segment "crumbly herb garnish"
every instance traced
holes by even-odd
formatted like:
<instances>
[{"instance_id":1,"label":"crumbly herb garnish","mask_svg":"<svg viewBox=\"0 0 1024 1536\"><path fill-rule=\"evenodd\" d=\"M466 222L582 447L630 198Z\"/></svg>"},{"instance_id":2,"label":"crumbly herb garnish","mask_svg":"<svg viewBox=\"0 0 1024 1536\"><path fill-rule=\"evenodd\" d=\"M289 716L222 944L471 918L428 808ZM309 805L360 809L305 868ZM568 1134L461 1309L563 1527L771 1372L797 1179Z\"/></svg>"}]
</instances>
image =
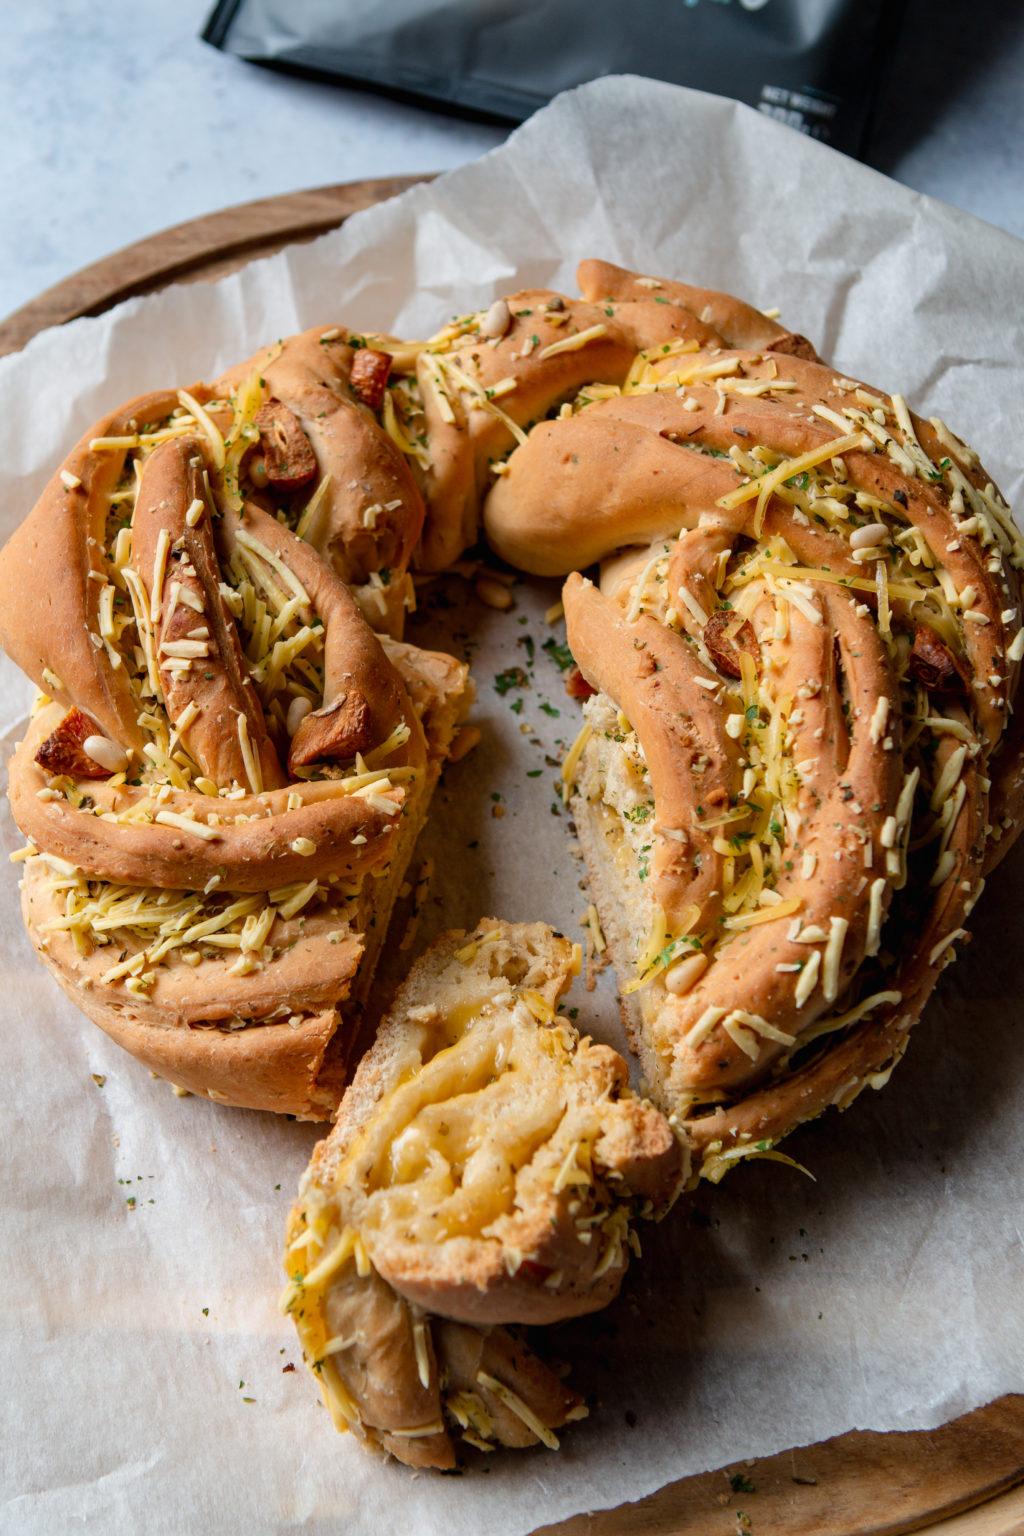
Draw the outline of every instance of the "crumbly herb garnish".
<instances>
[{"instance_id":1,"label":"crumbly herb garnish","mask_svg":"<svg viewBox=\"0 0 1024 1536\"><path fill-rule=\"evenodd\" d=\"M500 695L504 695L513 689L521 689L529 686L529 680L523 668L519 667L511 667L500 673L494 675L493 684L495 691Z\"/></svg>"},{"instance_id":2,"label":"crumbly herb garnish","mask_svg":"<svg viewBox=\"0 0 1024 1536\"><path fill-rule=\"evenodd\" d=\"M566 671L575 664L571 651L566 643L559 643L552 637L543 642L542 649L546 652L561 671Z\"/></svg>"},{"instance_id":3,"label":"crumbly herb garnish","mask_svg":"<svg viewBox=\"0 0 1024 1536\"><path fill-rule=\"evenodd\" d=\"M640 823L645 822L650 819L653 809L650 803L645 803L626 810L624 814L627 819L635 823Z\"/></svg>"}]
</instances>

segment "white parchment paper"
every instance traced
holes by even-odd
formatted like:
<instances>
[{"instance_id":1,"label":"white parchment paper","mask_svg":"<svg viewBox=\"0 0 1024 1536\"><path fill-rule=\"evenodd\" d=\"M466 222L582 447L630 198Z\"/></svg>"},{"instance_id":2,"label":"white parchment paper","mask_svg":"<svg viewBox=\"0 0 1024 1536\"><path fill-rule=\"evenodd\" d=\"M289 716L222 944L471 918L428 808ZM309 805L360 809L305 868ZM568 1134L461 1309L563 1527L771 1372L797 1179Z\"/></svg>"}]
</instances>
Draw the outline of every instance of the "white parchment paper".
<instances>
[{"instance_id":1,"label":"white parchment paper","mask_svg":"<svg viewBox=\"0 0 1024 1536\"><path fill-rule=\"evenodd\" d=\"M18 915L15 868L0 888L0 1021L6 1088L0 1132L2 1166L0 1530L182 1532L521 1533L579 1511L631 1500L685 1474L859 1428L929 1427L1024 1384L1019 1175L1024 1096L1020 926L1024 863L1012 858L993 880L976 917L977 940L943 984L889 1089L798 1133L788 1148L815 1172L816 1184L774 1164L746 1167L645 1239L646 1263L605 1318L559 1331L558 1343L593 1402L592 1418L566 1435L562 1452L499 1457L462 1478L418 1476L372 1459L332 1430L276 1308L283 1217L316 1135L312 1128L174 1096L76 1013L33 958ZM278 334L336 320L418 334L523 282L572 286L575 261L590 254L740 293L809 335L838 368L903 392L973 441L1011 498L1021 487L1024 247L1006 235L913 193L739 106L671 87L623 77L563 96L485 159L354 219L339 232L208 286L180 287L43 336L0 366L1 533L15 527L69 442L98 414L137 391L214 372ZM446 776L425 841L439 868L424 933L483 914L544 918L571 930L585 906L564 817L551 807L557 740L572 740L577 720L544 642L552 587L521 582L510 615L484 610L457 584L432 588L410 636L470 650L478 679L482 748ZM0 728L16 733L29 689L8 664L0 675ZM589 997L578 984L574 1001L592 1030L615 1037L609 988ZM527 667L530 687L499 694L492 677L512 665ZM19 845L5 808L4 841Z\"/></svg>"}]
</instances>

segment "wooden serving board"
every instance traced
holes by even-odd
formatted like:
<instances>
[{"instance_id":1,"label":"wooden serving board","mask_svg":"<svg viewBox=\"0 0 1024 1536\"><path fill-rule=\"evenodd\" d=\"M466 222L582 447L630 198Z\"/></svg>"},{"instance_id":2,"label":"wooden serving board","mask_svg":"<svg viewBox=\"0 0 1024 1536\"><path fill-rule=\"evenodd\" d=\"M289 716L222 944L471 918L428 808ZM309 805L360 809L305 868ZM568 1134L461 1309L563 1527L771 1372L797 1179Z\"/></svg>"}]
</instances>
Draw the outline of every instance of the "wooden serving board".
<instances>
[{"instance_id":1,"label":"wooden serving board","mask_svg":"<svg viewBox=\"0 0 1024 1536\"><path fill-rule=\"evenodd\" d=\"M0 356L21 349L38 331L80 317L100 314L127 298L149 293L174 283L210 280L224 275L252 259L267 256L289 244L307 241L340 225L349 216L432 178L420 175L372 179L311 189L237 205L172 227L122 249L78 271L0 321Z\"/></svg>"},{"instance_id":2,"label":"wooden serving board","mask_svg":"<svg viewBox=\"0 0 1024 1536\"><path fill-rule=\"evenodd\" d=\"M546 1527L535 1536L734 1536L745 1529L740 1512L748 1519L751 1536L894 1536L925 1530L933 1536L1021 1536L1024 1531L1024 1394L1008 1396L933 1431L902 1433L854 1432L753 1463L745 1463L677 1481L638 1502ZM308 240L341 224L348 216L430 178L419 176L365 180L278 196L228 208L157 233L73 274L0 322L0 355L18 350L40 330L82 316L99 314L121 301L174 283L210 280L293 243Z\"/></svg>"}]
</instances>

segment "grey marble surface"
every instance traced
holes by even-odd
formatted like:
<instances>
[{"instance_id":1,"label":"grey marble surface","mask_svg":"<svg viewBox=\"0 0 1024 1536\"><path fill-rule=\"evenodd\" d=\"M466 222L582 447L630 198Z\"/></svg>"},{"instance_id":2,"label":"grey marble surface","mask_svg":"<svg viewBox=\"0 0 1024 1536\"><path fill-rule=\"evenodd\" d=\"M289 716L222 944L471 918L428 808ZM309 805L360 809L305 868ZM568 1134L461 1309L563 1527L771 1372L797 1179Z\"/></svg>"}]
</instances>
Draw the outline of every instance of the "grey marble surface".
<instances>
[{"instance_id":1,"label":"grey marble surface","mask_svg":"<svg viewBox=\"0 0 1024 1536\"><path fill-rule=\"evenodd\" d=\"M233 202L358 177L448 168L483 153L502 139L506 130L400 104L369 93L277 75L223 56L198 40L211 0L33 0L0 0L3 35L0 63L0 312L6 313L79 267L154 231ZM1024 6L1017 0L909 0L906 23L892 58L870 160L896 178L1024 236Z\"/></svg>"},{"instance_id":2,"label":"grey marble surface","mask_svg":"<svg viewBox=\"0 0 1024 1536\"><path fill-rule=\"evenodd\" d=\"M0 0L0 209L0 314L8 312L78 268L155 231L235 202L362 177L446 169L479 155L503 139L506 130L400 105L378 96L272 73L226 56L200 41L199 33L213 0Z\"/></svg>"}]
</instances>

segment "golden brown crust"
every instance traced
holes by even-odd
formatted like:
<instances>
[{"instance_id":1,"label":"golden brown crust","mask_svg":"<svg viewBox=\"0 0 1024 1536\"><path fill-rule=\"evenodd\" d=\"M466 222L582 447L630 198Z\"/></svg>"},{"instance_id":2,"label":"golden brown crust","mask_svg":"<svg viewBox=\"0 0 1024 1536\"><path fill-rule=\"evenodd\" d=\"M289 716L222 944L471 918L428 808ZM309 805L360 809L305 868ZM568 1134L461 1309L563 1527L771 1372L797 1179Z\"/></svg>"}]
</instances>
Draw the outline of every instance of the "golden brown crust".
<instances>
[{"instance_id":1,"label":"golden brown crust","mask_svg":"<svg viewBox=\"0 0 1024 1536\"><path fill-rule=\"evenodd\" d=\"M701 827L697 804L726 811L738 754L737 745L724 733L722 709L694 680L705 674L697 657L680 636L642 614L630 625L621 610L575 572L562 589L573 656L590 685L612 699L637 731L643 745L658 817L652 828L655 842L651 882L672 929L676 930L690 904L698 904L707 923L717 921L722 891L722 856L715 848L716 834Z\"/></svg>"},{"instance_id":2,"label":"golden brown crust","mask_svg":"<svg viewBox=\"0 0 1024 1536\"><path fill-rule=\"evenodd\" d=\"M584 386L623 385L640 351L683 345L694 348L757 347L816 359L810 344L731 296L661 279L642 277L601 261L582 261L577 272L582 300L538 288L508 294L484 313L459 320L420 347L415 363L427 456L421 472L427 504L427 520L418 559L429 570L451 564L475 538L483 505L494 499L487 480L519 439ZM568 564L553 567L543 558L544 540L534 547L528 538L503 548L504 535L488 525L488 536L506 557L541 575L589 563L583 551ZM602 521L614 521L614 511L601 509Z\"/></svg>"},{"instance_id":3,"label":"golden brown crust","mask_svg":"<svg viewBox=\"0 0 1024 1536\"><path fill-rule=\"evenodd\" d=\"M480 497L488 482L488 464L503 457L515 441L514 430L544 416L551 407L572 394L587 380L613 380L625 374L636 350L631 340L609 323L600 308L569 300L548 290L525 290L508 296L509 326L502 336L489 341L474 333L443 351L423 350L417 362L417 376L430 447L430 464L424 478L429 515L418 561L429 570L449 565L475 537ZM549 349L585 333L593 338L580 350L550 353ZM510 380L514 388L500 390Z\"/></svg>"},{"instance_id":4,"label":"golden brown crust","mask_svg":"<svg viewBox=\"0 0 1024 1536\"><path fill-rule=\"evenodd\" d=\"M817 359L814 350L807 339L790 332L760 311L731 295L662 278L645 277L603 261L591 259L582 261L577 268L577 279L583 297L595 303L608 300L646 304L659 300L669 307L678 307L706 327L712 341L722 340L728 347L754 348ZM637 349L651 346L662 337L651 339L645 325L637 339Z\"/></svg>"},{"instance_id":5,"label":"golden brown crust","mask_svg":"<svg viewBox=\"0 0 1024 1536\"><path fill-rule=\"evenodd\" d=\"M154 1074L181 1089L220 1104L291 1115L299 1119L318 1121L330 1119L339 1097L338 1068L344 1078L346 1036L341 1012L332 1006L316 1012L298 1012L276 1020L239 1021L233 1026L217 1019L171 1028L165 1018L153 1023L132 1004L108 1002L94 990L84 993L60 968L51 964L54 976L70 999L105 1033ZM325 1073L328 1060L334 1070Z\"/></svg>"},{"instance_id":6,"label":"golden brown crust","mask_svg":"<svg viewBox=\"0 0 1024 1536\"><path fill-rule=\"evenodd\" d=\"M338 1428L352 1429L368 1447L386 1452L410 1467L451 1470L463 1445L486 1451L502 1447L520 1449L539 1444L539 1432L556 1445L555 1430L586 1413L582 1400L526 1344L503 1328L480 1329L424 1314L399 1297L372 1268L366 1275L331 1289L324 1304L326 1342L347 1340L341 1364L336 1353L310 1360ZM300 1298L292 1309L301 1330L303 1302ZM534 1427L524 1421L523 1410L533 1419Z\"/></svg>"},{"instance_id":7,"label":"golden brown crust","mask_svg":"<svg viewBox=\"0 0 1024 1536\"><path fill-rule=\"evenodd\" d=\"M327 707L352 696L363 703L364 751L387 737L401 719L410 727L410 740L388 759L396 765L416 766L423 758L423 734L411 712L402 680L385 653L381 637L372 629L352 595L349 585L303 540L258 506L248 502L240 516L228 512L220 522L221 544L230 555L247 537L250 550L254 538L291 572L308 595L313 613L322 623L324 634L323 694ZM313 760L308 751L302 754L309 761Z\"/></svg>"},{"instance_id":8,"label":"golden brown crust","mask_svg":"<svg viewBox=\"0 0 1024 1536\"><path fill-rule=\"evenodd\" d=\"M173 954L152 970L147 988L130 991L131 972L110 983L102 978L123 952L117 947L81 946L63 922L66 887L79 884L43 856L27 861L21 897L25 922L37 952L70 997L101 1028L157 1074L214 1101L322 1120L334 1113L346 1077L346 1059L359 1033L360 1014L385 936L386 917L403 878L434 784L466 703L466 668L451 657L388 641L394 664L408 684L424 727L428 752L423 787L399 825L368 808L381 824L360 848L343 847L332 863L326 849L321 874L330 880L359 869L351 860L365 854L369 872L366 907L358 907L355 921L327 899L291 919L278 915L267 934L272 957L250 971L237 972L238 948L210 952L196 965L196 953ZM63 800L39 800L21 772L12 772L13 801L45 827L37 846L63 850L73 865L83 852L82 829L107 829L111 823L74 812ZM140 887L152 886L166 862L146 848L180 841L172 857L181 861L194 841L160 825L138 829L151 843L114 837L110 876L119 882L136 873ZM338 806L324 801L326 823L314 797L333 786L308 782L264 797L292 838L303 826L311 841L337 826ZM249 843L250 858L240 857L236 882L254 885L257 906L269 876L257 845ZM180 903L183 877L198 891L209 877L208 865L175 863L168 899ZM51 706L35 718L18 755L28 760L35 741L59 706ZM294 854L286 842L282 872L295 868L301 881L318 857ZM53 818L71 820L75 838L67 843L52 834ZM305 810L286 810L288 793L308 797ZM365 809L351 826L368 826ZM101 801L106 785L91 786ZM260 820L264 830L275 823L271 816ZM241 835L255 823L230 828ZM132 886L118 886L130 899Z\"/></svg>"},{"instance_id":9,"label":"golden brown crust","mask_svg":"<svg viewBox=\"0 0 1024 1536\"><path fill-rule=\"evenodd\" d=\"M188 1028L209 1024L237 1028L245 1019L273 1017L320 1009L344 996L354 979L356 993L365 993L368 982L355 971L368 939L344 934L328 911L276 921L270 936L280 950L271 967L239 977L229 973L238 951L209 955L198 972L190 963L157 971L152 993L131 995L116 987L111 999L118 1006L108 1011L99 979L118 951L109 947L82 952L67 930L52 927L64 911L65 892L51 880L53 864L34 858L27 863L23 893L28 929L43 958L97 1023L116 1016L126 1028L132 1020L186 1029L179 1043L183 1056L175 1081L187 1076ZM466 667L449 656L389 640L388 655L405 682L424 731L427 746L426 785L396 837L392 820L377 813L391 864L386 877L374 876L377 910L388 908L388 887L399 884L430 791L467 703ZM64 841L54 832L53 820L70 822L72 830L109 827L102 818L77 815L62 799L38 799L38 788L45 789L46 777L41 771L33 782L21 771L12 774L16 805L24 805L26 830L38 836L38 845L76 865L85 855L81 839ZM317 811L318 796L332 795L336 786L329 782L301 784L286 793L305 797L306 810L289 810L281 794L232 801L232 806L278 808L279 816L260 818L263 829L284 819L287 831L319 835L323 827L309 816ZM380 837L368 837L365 845L349 849L349 862L287 850L294 862L280 867L327 878L359 873L358 857L365 856L368 871L381 861ZM122 839L115 828L112 843L116 861L107 868L109 878L123 882L136 873L142 886L161 872L162 860L139 849L136 838ZM180 898L183 880L197 890L209 877L209 866L177 863L169 889L172 901ZM60 709L52 705L35 717L17 755L29 762L34 744ZM119 807L125 791L92 785L98 808ZM177 841L190 846L173 828L154 826L137 830L151 833L154 842ZM357 800L352 827L368 825ZM244 857L235 883L246 881ZM252 877L257 893L265 882L254 872ZM250 844L249 851L259 862L259 848ZM246 824L229 830L242 835ZM328 800L330 818L338 816Z\"/></svg>"},{"instance_id":10,"label":"golden brown crust","mask_svg":"<svg viewBox=\"0 0 1024 1536\"><path fill-rule=\"evenodd\" d=\"M196 791L176 791L158 804L151 788L89 780L48 795L51 778L35 761L36 746L59 720L59 706L49 705L34 717L10 764L8 791L15 823L32 844L104 879L121 883L200 891L216 876L222 888L244 892L259 891L300 879L333 874L357 877L386 860L407 792L402 786L388 788L375 798L396 808L392 814L360 797L340 792L336 780L309 780L227 802ZM164 807L207 828L213 835L208 838L150 819ZM302 837L315 846L308 851L290 846ZM75 804L84 794L90 805Z\"/></svg>"}]
</instances>

